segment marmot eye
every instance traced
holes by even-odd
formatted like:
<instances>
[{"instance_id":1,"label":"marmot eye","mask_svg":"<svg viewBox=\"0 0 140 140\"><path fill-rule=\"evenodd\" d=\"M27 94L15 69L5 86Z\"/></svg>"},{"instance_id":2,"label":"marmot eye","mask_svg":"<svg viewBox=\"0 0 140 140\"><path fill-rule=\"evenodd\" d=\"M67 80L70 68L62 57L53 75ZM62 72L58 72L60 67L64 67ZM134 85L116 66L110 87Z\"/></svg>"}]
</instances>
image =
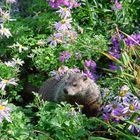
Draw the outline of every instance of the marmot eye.
<instances>
[{"instance_id":1,"label":"marmot eye","mask_svg":"<svg viewBox=\"0 0 140 140\"><path fill-rule=\"evenodd\" d=\"M73 86L76 87L78 85L75 83L73 83Z\"/></svg>"},{"instance_id":2,"label":"marmot eye","mask_svg":"<svg viewBox=\"0 0 140 140\"><path fill-rule=\"evenodd\" d=\"M83 81L87 80L87 76L83 76Z\"/></svg>"}]
</instances>

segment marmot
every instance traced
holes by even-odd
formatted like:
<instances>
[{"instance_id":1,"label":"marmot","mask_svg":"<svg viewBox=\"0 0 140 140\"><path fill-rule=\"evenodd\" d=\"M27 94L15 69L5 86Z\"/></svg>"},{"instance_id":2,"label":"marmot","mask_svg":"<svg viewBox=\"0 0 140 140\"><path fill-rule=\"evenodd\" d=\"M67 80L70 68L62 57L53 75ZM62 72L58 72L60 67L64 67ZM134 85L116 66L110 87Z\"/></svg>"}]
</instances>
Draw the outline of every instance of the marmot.
<instances>
[{"instance_id":1,"label":"marmot","mask_svg":"<svg viewBox=\"0 0 140 140\"><path fill-rule=\"evenodd\" d=\"M93 116L97 115L100 105L100 91L97 85L94 81L89 78L85 76L81 73L77 73L70 71L65 74L58 80L57 81L55 77L53 78L51 78L45 81L39 90L39 95L40 93L43 100L58 102L65 101L71 104L75 104L76 103L80 105L83 105L82 113L86 114L88 116Z\"/></svg>"}]
</instances>

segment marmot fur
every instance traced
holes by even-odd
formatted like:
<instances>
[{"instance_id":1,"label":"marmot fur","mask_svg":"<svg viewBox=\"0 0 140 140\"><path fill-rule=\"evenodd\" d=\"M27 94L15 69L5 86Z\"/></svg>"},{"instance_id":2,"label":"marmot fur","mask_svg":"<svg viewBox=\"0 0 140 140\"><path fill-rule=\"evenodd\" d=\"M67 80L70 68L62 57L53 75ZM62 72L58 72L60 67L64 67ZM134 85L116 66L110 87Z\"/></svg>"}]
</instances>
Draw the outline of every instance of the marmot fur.
<instances>
[{"instance_id":1,"label":"marmot fur","mask_svg":"<svg viewBox=\"0 0 140 140\"><path fill-rule=\"evenodd\" d=\"M93 116L97 115L100 105L100 91L98 87L94 81L80 73L77 73L70 71L65 74L58 80L57 81L55 77L49 79L44 82L39 91L43 100L58 102L65 101L71 104L75 104L76 103L84 106L82 110L82 113L86 114L88 116Z\"/></svg>"}]
</instances>

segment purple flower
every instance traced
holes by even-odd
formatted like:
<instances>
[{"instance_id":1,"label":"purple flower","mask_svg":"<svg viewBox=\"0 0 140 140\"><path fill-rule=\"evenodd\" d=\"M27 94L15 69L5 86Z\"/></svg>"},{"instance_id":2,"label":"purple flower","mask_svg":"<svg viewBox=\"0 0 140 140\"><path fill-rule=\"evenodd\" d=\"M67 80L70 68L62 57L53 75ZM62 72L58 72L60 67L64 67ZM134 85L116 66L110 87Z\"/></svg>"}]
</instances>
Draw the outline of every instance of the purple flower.
<instances>
[{"instance_id":1,"label":"purple flower","mask_svg":"<svg viewBox=\"0 0 140 140\"><path fill-rule=\"evenodd\" d=\"M123 85L120 89L119 96L113 97L109 99L110 98L104 98L103 96L103 100L104 102L100 109L103 113L103 119L104 121L108 121L120 123L122 124L125 123L123 120L130 120L130 117L131 119L133 113L139 111L140 107L140 101L137 97L132 94L128 86L127 85ZM135 134L139 136L140 132L140 129L137 127L133 125L131 125L127 128ZM137 124L135 125L140 125L140 116L137 116L133 123ZM108 93L108 90L107 91Z\"/></svg>"},{"instance_id":2,"label":"purple flower","mask_svg":"<svg viewBox=\"0 0 140 140\"><path fill-rule=\"evenodd\" d=\"M140 44L140 34L131 34L133 35L129 35L131 36L124 39L124 40L127 46L132 46ZM134 40L135 40L135 41L134 42Z\"/></svg>"},{"instance_id":3,"label":"purple flower","mask_svg":"<svg viewBox=\"0 0 140 140\"><path fill-rule=\"evenodd\" d=\"M57 81L58 80L70 69L66 66L61 66L61 68L60 66L56 72L56 73L55 77Z\"/></svg>"},{"instance_id":4,"label":"purple flower","mask_svg":"<svg viewBox=\"0 0 140 140\"><path fill-rule=\"evenodd\" d=\"M113 109L111 113L112 116L120 116L121 114L121 109L123 108L115 108L117 109Z\"/></svg>"},{"instance_id":5,"label":"purple flower","mask_svg":"<svg viewBox=\"0 0 140 140\"><path fill-rule=\"evenodd\" d=\"M79 6L81 4L79 4L74 0L50 0L49 4L50 4L51 7L55 9L59 8L59 6L64 5L70 8L75 8Z\"/></svg>"},{"instance_id":6,"label":"purple flower","mask_svg":"<svg viewBox=\"0 0 140 140\"><path fill-rule=\"evenodd\" d=\"M59 13L60 13L60 17L65 19L71 17L71 15L70 8L65 8L67 7L61 8L63 7L59 6L60 9L56 12Z\"/></svg>"},{"instance_id":7,"label":"purple flower","mask_svg":"<svg viewBox=\"0 0 140 140\"><path fill-rule=\"evenodd\" d=\"M60 53L59 61L60 60L62 62L64 62L66 58L67 59L71 58L71 53L66 51L64 51Z\"/></svg>"},{"instance_id":8,"label":"purple flower","mask_svg":"<svg viewBox=\"0 0 140 140\"><path fill-rule=\"evenodd\" d=\"M115 97L116 100L125 104L126 102L126 104L131 101L130 100L131 93L126 89L122 90L124 89L122 88L119 93L119 95Z\"/></svg>"},{"instance_id":9,"label":"purple flower","mask_svg":"<svg viewBox=\"0 0 140 140\"><path fill-rule=\"evenodd\" d=\"M115 48L111 47L113 48L109 51L109 54L118 59L121 57L121 54L119 49L114 47Z\"/></svg>"},{"instance_id":10,"label":"purple flower","mask_svg":"<svg viewBox=\"0 0 140 140\"><path fill-rule=\"evenodd\" d=\"M123 114L128 113L132 113L136 111L137 110L135 104L134 103L130 104L129 103L125 103L125 106L122 110L122 112Z\"/></svg>"},{"instance_id":11,"label":"purple flower","mask_svg":"<svg viewBox=\"0 0 140 140\"><path fill-rule=\"evenodd\" d=\"M80 72L80 69L78 68L73 68L72 71L78 73Z\"/></svg>"},{"instance_id":12,"label":"purple flower","mask_svg":"<svg viewBox=\"0 0 140 140\"><path fill-rule=\"evenodd\" d=\"M66 31L67 38L68 36L72 41L76 39L77 37L77 32L75 31L69 30L71 31L67 30L69 31Z\"/></svg>"},{"instance_id":13,"label":"purple flower","mask_svg":"<svg viewBox=\"0 0 140 140\"><path fill-rule=\"evenodd\" d=\"M122 4L117 1L119 0L115 0L115 5L118 10L121 10L122 8Z\"/></svg>"},{"instance_id":14,"label":"purple flower","mask_svg":"<svg viewBox=\"0 0 140 140\"><path fill-rule=\"evenodd\" d=\"M109 69L112 70L117 70L118 69L118 65L117 67L113 61L109 66Z\"/></svg>"},{"instance_id":15,"label":"purple flower","mask_svg":"<svg viewBox=\"0 0 140 140\"><path fill-rule=\"evenodd\" d=\"M96 65L95 61L91 60L85 60L85 66L89 68L91 67L93 71L94 70L96 69Z\"/></svg>"},{"instance_id":16,"label":"purple flower","mask_svg":"<svg viewBox=\"0 0 140 140\"><path fill-rule=\"evenodd\" d=\"M129 87L127 85L123 85L120 90L120 92L128 93L127 92L129 91Z\"/></svg>"},{"instance_id":17,"label":"purple flower","mask_svg":"<svg viewBox=\"0 0 140 140\"><path fill-rule=\"evenodd\" d=\"M113 44L113 46L111 46L109 50L109 54L118 59L120 59L121 55L121 50L119 48L120 42L119 41L119 37L116 35L114 35L111 39L111 40ZM118 65L117 67L114 62L111 62L111 64L109 66L111 70L117 70L118 69ZM121 40L122 38L124 37L120 35Z\"/></svg>"},{"instance_id":18,"label":"purple flower","mask_svg":"<svg viewBox=\"0 0 140 140\"><path fill-rule=\"evenodd\" d=\"M52 76L55 76L55 79L58 80L70 69L66 66L62 66L57 69L59 70L54 70L50 72L51 77Z\"/></svg>"},{"instance_id":19,"label":"purple flower","mask_svg":"<svg viewBox=\"0 0 140 140\"><path fill-rule=\"evenodd\" d=\"M118 47L119 45L119 41L117 37L116 36L112 36L111 40L113 44L114 47Z\"/></svg>"},{"instance_id":20,"label":"purple flower","mask_svg":"<svg viewBox=\"0 0 140 140\"><path fill-rule=\"evenodd\" d=\"M107 122L109 121L110 117L111 116L107 113L103 113L102 117L103 115L103 120Z\"/></svg>"},{"instance_id":21,"label":"purple flower","mask_svg":"<svg viewBox=\"0 0 140 140\"><path fill-rule=\"evenodd\" d=\"M83 74L93 80L96 80L97 78L97 76L88 70L86 70L86 72L85 70Z\"/></svg>"},{"instance_id":22,"label":"purple flower","mask_svg":"<svg viewBox=\"0 0 140 140\"><path fill-rule=\"evenodd\" d=\"M140 108L140 101L137 97L133 96L135 97L131 97L133 98L133 102L137 110L139 110Z\"/></svg>"},{"instance_id":23,"label":"purple flower","mask_svg":"<svg viewBox=\"0 0 140 140\"><path fill-rule=\"evenodd\" d=\"M71 24L70 24L72 21L71 17L70 19L64 19L60 21L55 23L55 29L59 31L61 30L64 31L70 29L71 29Z\"/></svg>"},{"instance_id":24,"label":"purple flower","mask_svg":"<svg viewBox=\"0 0 140 140\"><path fill-rule=\"evenodd\" d=\"M111 114L112 120L116 122L120 122L122 118L120 109L116 109L112 110Z\"/></svg>"},{"instance_id":25,"label":"purple flower","mask_svg":"<svg viewBox=\"0 0 140 140\"><path fill-rule=\"evenodd\" d=\"M61 33L54 33L48 40L49 43L50 41L50 45L53 46L57 46L58 43L62 43L63 41L63 34Z\"/></svg>"},{"instance_id":26,"label":"purple flower","mask_svg":"<svg viewBox=\"0 0 140 140\"><path fill-rule=\"evenodd\" d=\"M128 129L130 130L137 135L140 136L140 128L136 127L132 125L130 125ZM140 126L140 116L138 116L135 120L134 122L138 125Z\"/></svg>"},{"instance_id":27,"label":"purple flower","mask_svg":"<svg viewBox=\"0 0 140 140\"><path fill-rule=\"evenodd\" d=\"M75 55L76 59L81 59L81 57L82 57L80 52L75 52Z\"/></svg>"},{"instance_id":28,"label":"purple flower","mask_svg":"<svg viewBox=\"0 0 140 140\"><path fill-rule=\"evenodd\" d=\"M140 136L140 128L133 126L135 125L130 125L128 128L130 131L139 136ZM140 126L140 123L137 124Z\"/></svg>"},{"instance_id":29,"label":"purple flower","mask_svg":"<svg viewBox=\"0 0 140 140\"><path fill-rule=\"evenodd\" d=\"M71 8L75 8L79 6L81 5L74 0L69 0L69 5L67 6Z\"/></svg>"},{"instance_id":30,"label":"purple flower","mask_svg":"<svg viewBox=\"0 0 140 140\"><path fill-rule=\"evenodd\" d=\"M50 2L49 3L52 8L57 9L63 2L63 0L50 0Z\"/></svg>"}]
</instances>

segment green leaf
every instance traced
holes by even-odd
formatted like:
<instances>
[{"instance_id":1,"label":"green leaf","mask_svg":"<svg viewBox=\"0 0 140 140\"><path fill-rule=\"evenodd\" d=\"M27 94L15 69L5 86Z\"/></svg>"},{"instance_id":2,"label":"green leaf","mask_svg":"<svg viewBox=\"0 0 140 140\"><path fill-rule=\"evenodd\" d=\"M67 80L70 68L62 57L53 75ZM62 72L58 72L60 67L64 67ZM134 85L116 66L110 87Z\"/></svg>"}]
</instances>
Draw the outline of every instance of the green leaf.
<instances>
[{"instance_id":1,"label":"green leaf","mask_svg":"<svg viewBox=\"0 0 140 140\"><path fill-rule=\"evenodd\" d=\"M111 140L103 137L91 137L87 140Z\"/></svg>"}]
</instances>

